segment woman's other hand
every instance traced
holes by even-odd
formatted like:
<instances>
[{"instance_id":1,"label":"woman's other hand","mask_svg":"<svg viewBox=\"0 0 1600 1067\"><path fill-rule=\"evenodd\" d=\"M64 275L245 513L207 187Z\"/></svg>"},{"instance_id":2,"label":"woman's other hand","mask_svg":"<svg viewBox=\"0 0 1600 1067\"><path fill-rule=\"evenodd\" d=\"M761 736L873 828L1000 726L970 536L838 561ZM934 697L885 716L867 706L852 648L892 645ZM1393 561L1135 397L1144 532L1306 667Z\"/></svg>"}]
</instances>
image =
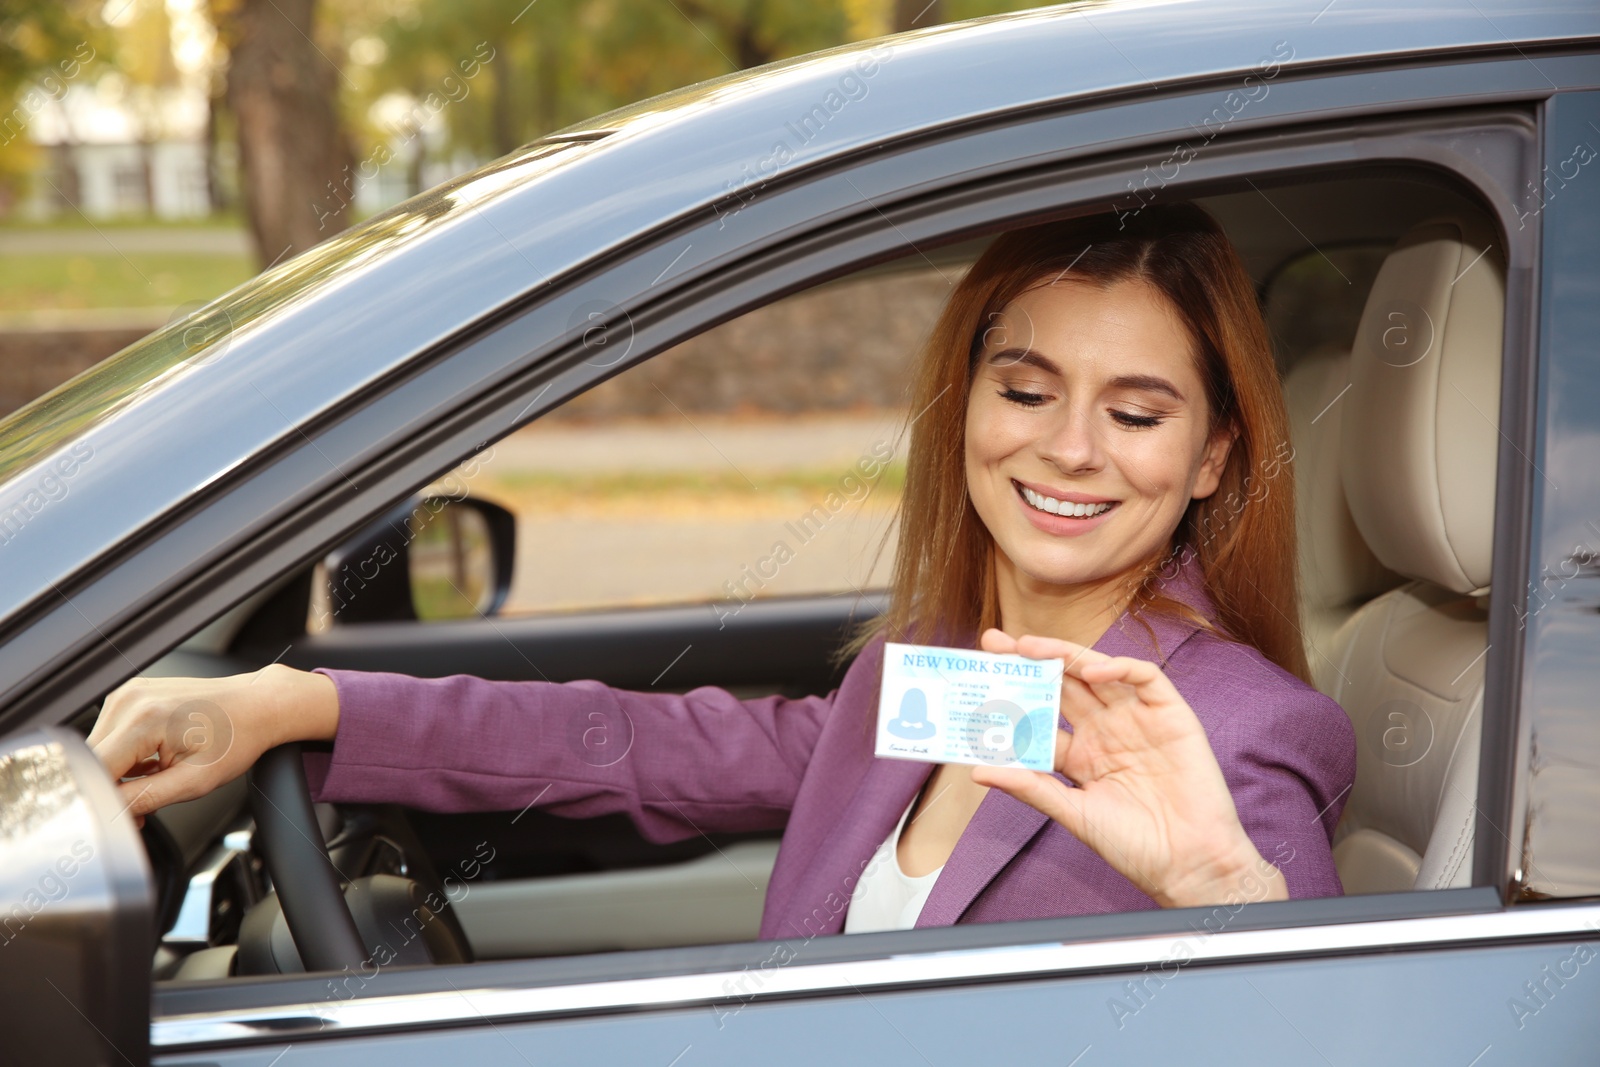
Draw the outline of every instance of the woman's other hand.
<instances>
[{"instance_id":1,"label":"woman's other hand","mask_svg":"<svg viewBox=\"0 0 1600 1067\"><path fill-rule=\"evenodd\" d=\"M87 742L114 778L118 779L125 809L142 826L144 815L169 804L200 797L246 772L264 751L288 741L333 739L338 723L338 697L331 678L272 664L253 673L221 678L135 678L108 694Z\"/></svg>"},{"instance_id":2,"label":"woman's other hand","mask_svg":"<svg viewBox=\"0 0 1600 1067\"><path fill-rule=\"evenodd\" d=\"M1041 659L1058 658L1064 662L1061 709L1073 731L1058 730L1055 769L1078 786L1073 789L1050 774L1017 768L974 767L971 778L979 784L1001 789L1060 823L1163 907L1201 906L1244 900L1288 899L1287 886L1280 871L1262 857L1244 831L1223 775L1197 716L1155 663L1130 657L1110 657L1073 642L1035 636L1013 639L996 628L982 635L982 650Z\"/></svg>"}]
</instances>

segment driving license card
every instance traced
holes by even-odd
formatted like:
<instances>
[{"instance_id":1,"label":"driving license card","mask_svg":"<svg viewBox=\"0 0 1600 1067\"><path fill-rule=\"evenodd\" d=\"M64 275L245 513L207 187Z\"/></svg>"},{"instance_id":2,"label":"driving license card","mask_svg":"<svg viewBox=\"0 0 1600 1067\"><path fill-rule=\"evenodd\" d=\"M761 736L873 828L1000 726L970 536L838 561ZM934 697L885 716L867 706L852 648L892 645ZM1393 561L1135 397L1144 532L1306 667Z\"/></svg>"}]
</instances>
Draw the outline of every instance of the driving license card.
<instances>
[{"instance_id":1,"label":"driving license card","mask_svg":"<svg viewBox=\"0 0 1600 1067\"><path fill-rule=\"evenodd\" d=\"M1016 655L915 645L887 643L885 653L875 750L877 757L933 762L1006 766L1053 771L1063 665L1059 659L1035 660Z\"/></svg>"}]
</instances>

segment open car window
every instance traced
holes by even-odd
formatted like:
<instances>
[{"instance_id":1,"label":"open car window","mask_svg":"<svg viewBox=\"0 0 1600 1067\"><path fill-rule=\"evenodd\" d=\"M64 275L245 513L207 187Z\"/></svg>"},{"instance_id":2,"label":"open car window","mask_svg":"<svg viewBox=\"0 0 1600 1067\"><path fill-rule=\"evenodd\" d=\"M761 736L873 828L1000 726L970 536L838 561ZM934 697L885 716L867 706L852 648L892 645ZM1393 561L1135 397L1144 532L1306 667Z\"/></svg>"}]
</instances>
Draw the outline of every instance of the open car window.
<instances>
[{"instance_id":1,"label":"open car window","mask_svg":"<svg viewBox=\"0 0 1600 1067\"><path fill-rule=\"evenodd\" d=\"M469 494L507 507L517 522L516 574L499 614L506 616L665 604L709 604L720 619L732 619L757 597L858 594L884 585L894 556L893 517L903 480L906 389L911 367L949 289L971 260L965 247L940 256L941 266L915 256L778 301L722 324L604 382L489 447L430 488L425 495ZM622 363L633 340L627 322L605 322L596 311L590 361L601 367ZM317 584L308 623L317 633L335 624L361 589L323 581ZM436 620L461 614L429 609L418 597L419 618Z\"/></svg>"}]
</instances>

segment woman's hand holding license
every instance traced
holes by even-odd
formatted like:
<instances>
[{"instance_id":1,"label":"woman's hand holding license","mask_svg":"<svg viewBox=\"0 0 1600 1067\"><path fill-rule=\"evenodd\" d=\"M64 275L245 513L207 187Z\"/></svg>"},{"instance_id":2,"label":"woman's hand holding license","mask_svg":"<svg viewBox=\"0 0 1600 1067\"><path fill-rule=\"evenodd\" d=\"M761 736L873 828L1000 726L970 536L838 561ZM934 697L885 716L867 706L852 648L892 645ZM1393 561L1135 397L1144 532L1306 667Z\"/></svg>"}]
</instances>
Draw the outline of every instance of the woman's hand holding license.
<instances>
[{"instance_id":1,"label":"woman's hand holding license","mask_svg":"<svg viewBox=\"0 0 1600 1067\"><path fill-rule=\"evenodd\" d=\"M1282 874L1262 857L1244 831L1219 766L1196 715L1158 666L1142 659L1109 656L1068 641L1031 635L1015 639L993 628L982 635L982 650L1064 661L1061 709L1073 731L1058 730L1055 769L1078 785L1072 789L1050 774L1018 768L973 767L972 779L979 784L1000 789L1060 823L1164 908L1289 898Z\"/></svg>"}]
</instances>

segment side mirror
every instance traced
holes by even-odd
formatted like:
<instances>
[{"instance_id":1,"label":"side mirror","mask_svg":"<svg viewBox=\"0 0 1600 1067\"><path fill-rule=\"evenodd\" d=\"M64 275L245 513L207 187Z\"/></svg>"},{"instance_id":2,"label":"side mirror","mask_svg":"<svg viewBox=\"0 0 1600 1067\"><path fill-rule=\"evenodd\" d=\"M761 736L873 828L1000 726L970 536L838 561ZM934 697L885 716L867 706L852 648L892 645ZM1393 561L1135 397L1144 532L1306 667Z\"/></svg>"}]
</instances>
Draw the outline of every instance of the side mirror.
<instances>
[{"instance_id":1,"label":"side mirror","mask_svg":"<svg viewBox=\"0 0 1600 1067\"><path fill-rule=\"evenodd\" d=\"M513 574L515 521L511 513L502 507L471 498L448 500L422 524L409 549L409 574L416 617L424 621L477 617L497 613L509 594ZM430 498L424 506L442 498Z\"/></svg>"},{"instance_id":2,"label":"side mirror","mask_svg":"<svg viewBox=\"0 0 1600 1067\"><path fill-rule=\"evenodd\" d=\"M141 840L104 768L76 732L48 727L0 740L0 966L7 977L0 1003L0 1031L8 1063L149 1063L151 976L155 931L152 877Z\"/></svg>"},{"instance_id":3,"label":"side mirror","mask_svg":"<svg viewBox=\"0 0 1600 1067\"><path fill-rule=\"evenodd\" d=\"M506 508L474 498L423 497L395 510L325 557L326 584L313 592L312 614L331 623L420 620L434 621L492 615L500 609L509 594L514 568L515 518Z\"/></svg>"}]
</instances>

